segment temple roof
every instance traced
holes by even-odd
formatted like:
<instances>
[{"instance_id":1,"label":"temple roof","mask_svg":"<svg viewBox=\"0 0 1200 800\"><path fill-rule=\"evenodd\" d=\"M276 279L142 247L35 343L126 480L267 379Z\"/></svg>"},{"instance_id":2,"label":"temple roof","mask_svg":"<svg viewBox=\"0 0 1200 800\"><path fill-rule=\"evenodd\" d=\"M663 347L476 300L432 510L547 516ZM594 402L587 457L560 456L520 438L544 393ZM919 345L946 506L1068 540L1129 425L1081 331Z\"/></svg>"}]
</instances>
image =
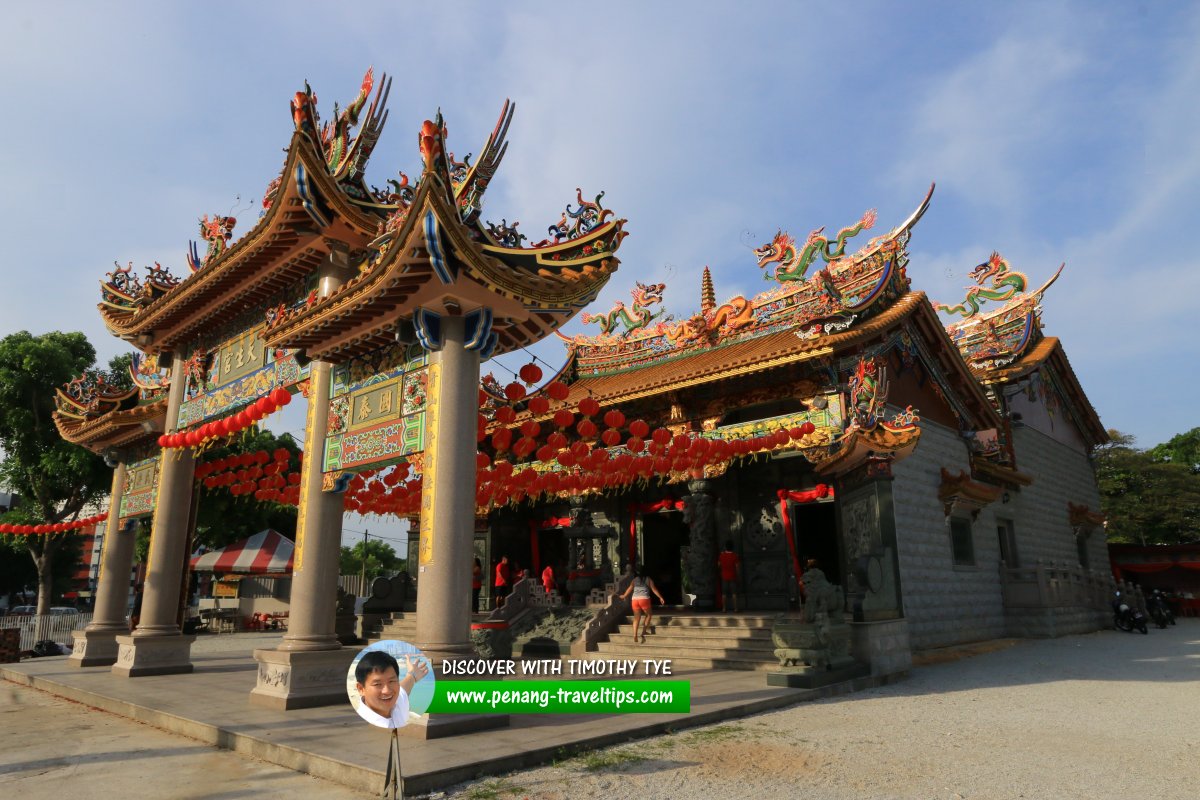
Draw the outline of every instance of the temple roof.
<instances>
[{"instance_id":1,"label":"temple roof","mask_svg":"<svg viewBox=\"0 0 1200 800\"><path fill-rule=\"evenodd\" d=\"M959 314L962 318L947 325L946 329L968 366L984 387L1012 384L1041 369L1048 368L1058 377L1081 433L1092 445L1107 442L1108 436L1069 363L1059 339L1042 334L1041 302L1045 293L1061 275L1065 265L1061 265L1046 282L1036 289L1027 290L1028 278L1022 273L1013 271L999 253L994 252L989 259L974 268L971 274L977 285L968 288L964 302L955 306L935 304L942 313ZM985 312L980 307L989 300L1003 303L999 308Z\"/></svg>"},{"instance_id":2,"label":"temple roof","mask_svg":"<svg viewBox=\"0 0 1200 800\"><path fill-rule=\"evenodd\" d=\"M184 280L158 295L137 297L133 303L103 302L99 307L106 324L112 332L150 354L175 349L199 333L243 315L247 309L305 281L328 256L336 242L359 250L374 236L382 216L360 208L338 186L316 154L306 133L298 130L293 135L277 189L269 208L251 230Z\"/></svg>"},{"instance_id":3,"label":"temple roof","mask_svg":"<svg viewBox=\"0 0 1200 800\"><path fill-rule=\"evenodd\" d=\"M53 415L54 421L63 439L98 453L113 449L138 447L151 442L164 430L167 405L166 395L147 404L121 409L109 409L96 416L83 419L76 419L57 412Z\"/></svg>"},{"instance_id":4,"label":"temple roof","mask_svg":"<svg viewBox=\"0 0 1200 800\"><path fill-rule=\"evenodd\" d=\"M978 429L999 427L1000 420L980 385L972 376L948 339L930 303L923 292L909 292L876 316L843 332L835 332L816 338L800 338L793 328L759 337L735 341L623 372L592 376L577 373L566 401L569 407L589 395L603 404L617 404L766 371L776 367L848 355L858 348L886 337L907 323L934 347L927 348L954 386Z\"/></svg>"},{"instance_id":5,"label":"temple roof","mask_svg":"<svg viewBox=\"0 0 1200 800\"><path fill-rule=\"evenodd\" d=\"M364 168L386 121L385 105L391 82L385 76L376 88L373 69L366 70L358 95L343 108L334 107L334 118L322 125L316 109L316 96L308 85L292 100L293 133L281 173L266 188L262 203L264 210L254 227L229 246L237 219L227 216L202 217L199 230L208 247L203 259L194 243L189 247L188 264L192 274L182 281L158 264L149 269L144 286L132 272L132 265L116 268L102 284L101 314L110 331L152 355L179 348L199 333L232 321L268 300L300 289L335 248L361 249L375 234L384 216L392 207L364 184ZM377 91L368 108L367 102L374 87Z\"/></svg>"},{"instance_id":6,"label":"temple roof","mask_svg":"<svg viewBox=\"0 0 1200 800\"><path fill-rule=\"evenodd\" d=\"M584 199L578 189L579 210L566 212L547 240L522 248L517 223L485 226L478 221L482 195L507 145L503 139L513 108L507 103L476 167L469 169L445 155L443 122L426 122L420 138L425 167L416 187L384 224L384 233L371 244L372 255L360 267L360 274L329 295L270 324L265 338L269 346L304 349L310 358L338 361L394 343L398 324L420 311L442 316L466 315L484 308L490 313L493 341L486 351L500 353L532 344L558 328L593 301L620 263L614 254L624 237L624 219L610 219L612 212Z\"/></svg>"},{"instance_id":7,"label":"temple roof","mask_svg":"<svg viewBox=\"0 0 1200 800\"><path fill-rule=\"evenodd\" d=\"M1058 385L1066 396L1072 416L1081 433L1093 446L1109 441L1109 436L1070 364L1060 340L1056 337L1044 337L1017 361L1001 369L995 370L980 379L985 386L1013 384L1044 368L1051 370Z\"/></svg>"},{"instance_id":8,"label":"temple roof","mask_svg":"<svg viewBox=\"0 0 1200 800\"><path fill-rule=\"evenodd\" d=\"M849 256L845 252L847 240L874 224L875 212L870 210L855 224L842 229L831 241L817 228L801 245L781 230L771 242L756 250L758 264L777 285L751 298L738 296L717 307L710 273L706 268L701 282L700 311L677 323L652 308L662 303L666 285L636 283L630 308L621 300L606 314L584 314L583 323L600 323L600 335L580 335L569 339L579 376L594 376L626 372L692 354L728 347L733 343L779 333L817 343L826 342L830 336L862 326L875 315L880 314L909 289L906 248L913 228L927 209L933 192L932 186L918 207L903 223ZM819 256L828 265L810 276L806 272Z\"/></svg>"}]
</instances>

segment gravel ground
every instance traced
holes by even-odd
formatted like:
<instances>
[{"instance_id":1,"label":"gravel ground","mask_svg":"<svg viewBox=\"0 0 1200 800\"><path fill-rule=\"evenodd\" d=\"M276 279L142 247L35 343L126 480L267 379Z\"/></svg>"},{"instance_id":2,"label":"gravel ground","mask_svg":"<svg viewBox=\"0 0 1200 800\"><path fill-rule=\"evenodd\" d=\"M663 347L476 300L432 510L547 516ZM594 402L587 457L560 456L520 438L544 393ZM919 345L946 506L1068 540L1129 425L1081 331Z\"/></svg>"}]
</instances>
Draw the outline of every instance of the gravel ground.
<instances>
[{"instance_id":1,"label":"gravel ground","mask_svg":"<svg viewBox=\"0 0 1200 800\"><path fill-rule=\"evenodd\" d=\"M691 729L580 756L549 766L462 785L433 797L640 800L648 798L805 798L809 800L861 800L865 798L1058 798L1185 799L1200 797L1200 621L1186 618L1175 627L1146 636L1108 631L1053 640L1021 641L1004 649L957 660L947 653L899 684L703 728Z\"/></svg>"}]
</instances>

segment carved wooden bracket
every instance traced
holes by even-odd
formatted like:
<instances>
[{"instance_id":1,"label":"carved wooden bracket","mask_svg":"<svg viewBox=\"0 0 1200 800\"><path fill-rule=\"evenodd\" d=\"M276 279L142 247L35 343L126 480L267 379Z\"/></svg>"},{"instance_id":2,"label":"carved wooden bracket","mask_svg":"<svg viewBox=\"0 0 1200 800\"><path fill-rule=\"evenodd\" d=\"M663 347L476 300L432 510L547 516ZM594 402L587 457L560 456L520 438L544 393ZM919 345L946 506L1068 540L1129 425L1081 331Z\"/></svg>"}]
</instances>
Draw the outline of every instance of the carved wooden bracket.
<instances>
[{"instance_id":1,"label":"carved wooden bracket","mask_svg":"<svg viewBox=\"0 0 1200 800\"><path fill-rule=\"evenodd\" d=\"M1106 519L1105 514L1091 511L1086 504L1082 505L1077 505L1068 501L1067 505L1068 511L1068 520L1076 537L1087 537L1095 530L1104 526Z\"/></svg>"},{"instance_id":2,"label":"carved wooden bracket","mask_svg":"<svg viewBox=\"0 0 1200 800\"><path fill-rule=\"evenodd\" d=\"M957 512L968 512L974 520L982 509L1002 496L1003 488L973 480L968 472L964 471L955 476L943 467L941 471L941 483L938 493L939 500L943 503L944 514L948 519Z\"/></svg>"}]
</instances>

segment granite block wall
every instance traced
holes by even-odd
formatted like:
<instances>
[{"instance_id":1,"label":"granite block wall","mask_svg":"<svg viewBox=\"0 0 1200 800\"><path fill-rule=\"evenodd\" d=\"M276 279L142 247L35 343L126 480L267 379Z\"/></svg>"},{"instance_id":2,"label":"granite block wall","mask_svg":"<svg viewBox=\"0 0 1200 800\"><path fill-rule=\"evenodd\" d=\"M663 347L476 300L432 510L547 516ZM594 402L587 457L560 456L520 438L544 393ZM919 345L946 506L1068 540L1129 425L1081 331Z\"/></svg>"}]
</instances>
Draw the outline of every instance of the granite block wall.
<instances>
[{"instance_id":1,"label":"granite block wall","mask_svg":"<svg viewBox=\"0 0 1200 800\"><path fill-rule=\"evenodd\" d=\"M988 506L973 522L974 565L964 566L954 564L950 533L938 495L943 467L952 472L969 471L969 456L966 444L956 431L931 421L921 421L922 438L912 455L895 465L893 487L904 610L914 651L1005 636L1005 619L999 569L1000 554L994 507Z\"/></svg>"},{"instance_id":2,"label":"granite block wall","mask_svg":"<svg viewBox=\"0 0 1200 800\"><path fill-rule=\"evenodd\" d=\"M1031 427L1015 427L1013 433L1018 470L1033 477L1033 483L1013 494L1013 514L1018 556L1022 565L1030 565L1039 560L1077 564L1079 557L1074 532L1069 524L1067 504L1086 505L1093 511L1100 511L1100 500L1093 469L1087 453L1080 448L1065 444ZM1103 529L1097 529L1087 537L1088 567L1093 570L1106 571L1110 568Z\"/></svg>"}]
</instances>

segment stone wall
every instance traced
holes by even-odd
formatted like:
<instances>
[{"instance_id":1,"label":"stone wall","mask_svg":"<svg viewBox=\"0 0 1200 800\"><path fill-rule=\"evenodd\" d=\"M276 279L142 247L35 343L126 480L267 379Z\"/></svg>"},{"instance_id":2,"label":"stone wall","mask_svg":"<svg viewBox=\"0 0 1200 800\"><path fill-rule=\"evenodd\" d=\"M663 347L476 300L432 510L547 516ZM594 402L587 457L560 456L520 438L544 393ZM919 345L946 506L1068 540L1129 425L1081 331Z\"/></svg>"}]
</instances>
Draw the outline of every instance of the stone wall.
<instances>
[{"instance_id":1,"label":"stone wall","mask_svg":"<svg viewBox=\"0 0 1200 800\"><path fill-rule=\"evenodd\" d=\"M1081 448L1065 444L1029 426L1013 428L1017 469L1035 479L1031 485L1012 493L1012 512L1002 506L1003 514L1014 521L1019 562L1024 566L1039 560L1075 564L1080 562L1075 537L1068 520L1068 502L1086 506L1093 511L1100 511L1100 500L1094 472L1087 453ZM1088 566L1094 570L1106 570L1109 562L1103 529L1096 529L1087 538Z\"/></svg>"},{"instance_id":2,"label":"stone wall","mask_svg":"<svg viewBox=\"0 0 1200 800\"><path fill-rule=\"evenodd\" d=\"M921 440L911 456L895 465L893 489L904 611L914 651L1005 636L1005 618L999 571L1000 555L995 516L997 503L984 509L973 522L974 566L955 566L949 529L938 494L943 467L952 472L969 471L968 448L955 430L923 419Z\"/></svg>"}]
</instances>

